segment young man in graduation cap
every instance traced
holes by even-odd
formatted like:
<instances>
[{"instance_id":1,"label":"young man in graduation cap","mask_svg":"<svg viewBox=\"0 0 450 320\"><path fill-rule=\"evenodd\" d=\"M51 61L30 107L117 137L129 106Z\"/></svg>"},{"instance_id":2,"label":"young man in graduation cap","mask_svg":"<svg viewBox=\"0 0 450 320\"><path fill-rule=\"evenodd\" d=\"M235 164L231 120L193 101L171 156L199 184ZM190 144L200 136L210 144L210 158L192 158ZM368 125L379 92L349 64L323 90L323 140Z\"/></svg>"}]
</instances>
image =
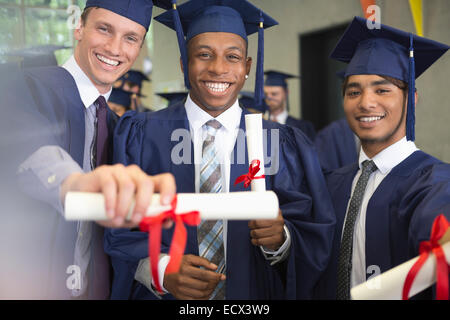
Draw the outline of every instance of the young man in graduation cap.
<instances>
[{"instance_id":1,"label":"young man in graduation cap","mask_svg":"<svg viewBox=\"0 0 450 320\"><path fill-rule=\"evenodd\" d=\"M414 143L414 108L418 95L415 89L415 80L449 49L446 45L384 25L379 29L368 30L366 19L355 17L332 53L331 58L348 63L343 87L345 115L349 124L362 143L358 163L341 168L327 175L327 183L332 196L337 219L332 258L326 273L317 289L318 297L330 299L349 299L352 287L364 282L375 271L382 273L418 255L419 243L429 239L432 223L438 215L443 214L450 219L450 166L419 150Z\"/></svg>"},{"instance_id":2,"label":"young man in graduation cap","mask_svg":"<svg viewBox=\"0 0 450 320\"><path fill-rule=\"evenodd\" d=\"M150 79L142 72L138 70L131 70L126 73L118 80L114 86L115 88L119 88L131 92L135 94L132 98L131 110L135 110L139 112L143 112L150 109L146 107L141 103L140 97L146 97L142 93L142 89L143 81L150 81Z\"/></svg>"},{"instance_id":3,"label":"young man in graduation cap","mask_svg":"<svg viewBox=\"0 0 450 320\"><path fill-rule=\"evenodd\" d=\"M140 51L150 23L153 2L149 0L123 1L99 0L88 0L80 22L74 32L77 43L72 57L61 67L31 68L2 88L2 102L9 107L15 106L8 117L3 117L1 128L11 136L9 151L13 156L6 164L14 174L19 166L18 175L20 187L31 197L24 198L12 191L4 212L10 212L1 223L9 228L1 233L11 239L12 246L2 253L2 280L5 274L12 275L7 282L2 282L2 293L7 298L70 298L74 297L102 299L109 297L109 261L103 251L103 229L93 222L68 222L64 220L64 195L69 191L101 192L105 197L105 207L109 220L100 224L111 227L133 226L139 222L149 204L148 194L159 190L168 198L164 200L169 204L175 192L175 184L171 175L149 176L136 166L108 165L112 148L111 137L117 118L106 104L114 82L132 66ZM133 200L137 199L131 222L126 222L124 218ZM157 5L167 8L169 2L157 1Z\"/></svg>"},{"instance_id":4,"label":"young man in graduation cap","mask_svg":"<svg viewBox=\"0 0 450 320\"><path fill-rule=\"evenodd\" d=\"M256 100L254 96L254 92L245 91L241 91L240 94L239 103L241 107L245 108L252 113L259 113L263 114L264 119L265 118L265 114L267 111L267 105L266 105L264 100L261 100L261 103L257 104Z\"/></svg>"},{"instance_id":5,"label":"young man in graduation cap","mask_svg":"<svg viewBox=\"0 0 450 320\"><path fill-rule=\"evenodd\" d=\"M168 106L166 107L170 107L178 103L186 100L188 93L189 92L183 91L177 91L177 92L157 93L157 95L167 100L168 102Z\"/></svg>"},{"instance_id":6,"label":"young man in graduation cap","mask_svg":"<svg viewBox=\"0 0 450 320\"><path fill-rule=\"evenodd\" d=\"M269 110L269 116L270 120L298 128L302 130L313 142L315 137L315 129L313 124L306 120L294 118L288 114L289 109L288 88L287 81L288 79L297 78L297 76L282 72L270 70L265 72L266 76L266 79L264 83L264 90L265 100Z\"/></svg>"},{"instance_id":7,"label":"young man in graduation cap","mask_svg":"<svg viewBox=\"0 0 450 320\"><path fill-rule=\"evenodd\" d=\"M108 101L108 105L112 111L116 113L118 115L117 116L121 117L126 111L131 110L130 106L131 106L132 95L134 95L134 93L117 88L113 88L110 96Z\"/></svg>"},{"instance_id":8,"label":"young man in graduation cap","mask_svg":"<svg viewBox=\"0 0 450 320\"><path fill-rule=\"evenodd\" d=\"M187 53L182 49L181 62L187 85L190 89L186 102L151 114L124 115L119 124L115 138L115 160L125 164L135 163L149 174L169 171L175 175L178 192L231 192L248 190L241 184L234 184L236 178L249 172L249 164L245 144L245 126L244 115L249 113L239 107L238 96L250 71L251 59L247 55L248 35L258 31L261 40L263 29L278 23L247 1L209 1L193 0L154 18L178 32L180 47L187 46ZM310 298L314 287L327 261L334 227L333 213L319 165L308 139L300 130L265 120L262 124L267 131L267 149L272 162L265 161L266 187L278 195L281 210L276 220L226 221L203 222L197 227L187 226L187 246L178 273L164 274L169 258L167 254L173 231L162 231L162 253L158 266L162 290L166 292L164 299L280 299ZM150 278L147 246L148 234L141 232L115 229L105 233L105 250L111 257L116 276L113 282L113 298L155 299L154 280ZM262 95L263 74L262 61L258 59L257 76L260 99ZM178 12L184 29L176 28ZM185 138L172 138L186 132ZM180 144L187 148L179 152Z\"/></svg>"}]
</instances>

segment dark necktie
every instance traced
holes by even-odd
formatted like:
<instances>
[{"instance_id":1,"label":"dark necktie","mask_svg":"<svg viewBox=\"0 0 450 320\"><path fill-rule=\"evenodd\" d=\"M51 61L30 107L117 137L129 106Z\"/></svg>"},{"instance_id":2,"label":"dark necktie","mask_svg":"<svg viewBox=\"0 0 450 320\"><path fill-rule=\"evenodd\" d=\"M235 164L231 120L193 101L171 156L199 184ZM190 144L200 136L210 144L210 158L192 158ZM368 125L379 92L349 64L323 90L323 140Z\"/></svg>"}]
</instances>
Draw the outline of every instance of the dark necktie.
<instances>
[{"instance_id":1,"label":"dark necktie","mask_svg":"<svg viewBox=\"0 0 450 320\"><path fill-rule=\"evenodd\" d=\"M107 163L108 157L108 137L107 114L107 104L105 99L101 94L96 101L97 107L97 127L96 150L96 167Z\"/></svg>"},{"instance_id":2,"label":"dark necktie","mask_svg":"<svg viewBox=\"0 0 450 320\"><path fill-rule=\"evenodd\" d=\"M355 223L360 210L362 201L369 178L372 172L376 171L377 167L373 161L366 160L362 164L362 172L358 180L352 196L345 221L344 229L342 237L338 261L337 278L337 299L342 300L350 300L350 284L352 265L353 238Z\"/></svg>"}]
</instances>

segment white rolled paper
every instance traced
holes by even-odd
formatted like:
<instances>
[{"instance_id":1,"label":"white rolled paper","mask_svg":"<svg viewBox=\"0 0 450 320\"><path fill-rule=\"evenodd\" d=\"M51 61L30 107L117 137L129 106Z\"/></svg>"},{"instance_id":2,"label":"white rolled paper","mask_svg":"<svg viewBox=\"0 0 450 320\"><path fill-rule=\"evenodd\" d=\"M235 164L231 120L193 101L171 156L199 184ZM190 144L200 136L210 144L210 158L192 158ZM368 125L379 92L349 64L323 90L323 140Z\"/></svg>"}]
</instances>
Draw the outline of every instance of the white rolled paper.
<instances>
[{"instance_id":1,"label":"white rolled paper","mask_svg":"<svg viewBox=\"0 0 450 320\"><path fill-rule=\"evenodd\" d=\"M247 151L249 162L250 163L254 160L260 160L260 169L255 177L261 176L265 174L264 165L264 158L263 137L262 114L246 114L245 117L246 132L247 146ZM259 192L266 191L265 179L254 179L251 183L251 190Z\"/></svg>"},{"instance_id":2,"label":"white rolled paper","mask_svg":"<svg viewBox=\"0 0 450 320\"><path fill-rule=\"evenodd\" d=\"M183 213L191 211L199 211L201 219L208 220L216 220L220 219L235 220L274 219L278 216L278 199L276 195L272 190L259 193L250 192L214 193L179 193L177 204L176 213ZM104 196L100 193L74 192L68 192L65 201L65 218L68 220L90 220L94 221L107 220ZM164 206L160 205L160 198L159 194L153 194L151 204L146 212L146 216L154 216L170 209L170 206ZM131 215L132 208L130 208L129 219Z\"/></svg>"},{"instance_id":3,"label":"white rolled paper","mask_svg":"<svg viewBox=\"0 0 450 320\"><path fill-rule=\"evenodd\" d=\"M402 296L403 286L408 273L411 268L418 259L418 256L392 269L372 278L365 282L351 289L351 296L353 300L401 300ZM410 290L409 297L413 296L431 286L436 282L436 259L434 254L431 252L426 261L416 276ZM447 263L450 264L450 241L442 245L442 247L445 253Z\"/></svg>"}]
</instances>

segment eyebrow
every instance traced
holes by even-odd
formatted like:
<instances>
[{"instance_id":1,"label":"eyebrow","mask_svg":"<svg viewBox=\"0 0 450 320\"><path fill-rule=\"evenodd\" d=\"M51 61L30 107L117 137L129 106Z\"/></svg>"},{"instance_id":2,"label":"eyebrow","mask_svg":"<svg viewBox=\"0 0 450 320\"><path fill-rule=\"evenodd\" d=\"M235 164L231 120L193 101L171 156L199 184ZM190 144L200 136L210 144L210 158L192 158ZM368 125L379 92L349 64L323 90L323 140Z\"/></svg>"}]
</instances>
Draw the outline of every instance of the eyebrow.
<instances>
[{"instance_id":1,"label":"eyebrow","mask_svg":"<svg viewBox=\"0 0 450 320\"><path fill-rule=\"evenodd\" d=\"M370 83L370 86L374 86L385 85L394 85L393 83L385 79L382 80L374 81ZM361 84L358 82L352 82L347 84L345 89L347 90L349 88L361 88Z\"/></svg>"},{"instance_id":2,"label":"eyebrow","mask_svg":"<svg viewBox=\"0 0 450 320\"><path fill-rule=\"evenodd\" d=\"M202 44L195 46L195 49L199 50L200 49L204 49L213 50L213 48L207 45L200 45ZM242 53L245 51L241 48L236 46L232 46L230 47L229 47L225 50L237 50Z\"/></svg>"},{"instance_id":3,"label":"eyebrow","mask_svg":"<svg viewBox=\"0 0 450 320\"><path fill-rule=\"evenodd\" d=\"M111 24L107 22L101 21L97 21L97 27L98 25L102 25L106 26L109 29L115 30L114 26ZM142 39L142 36L137 33L133 31L129 31L125 33L125 35L130 36L134 36L138 38L138 39Z\"/></svg>"}]
</instances>

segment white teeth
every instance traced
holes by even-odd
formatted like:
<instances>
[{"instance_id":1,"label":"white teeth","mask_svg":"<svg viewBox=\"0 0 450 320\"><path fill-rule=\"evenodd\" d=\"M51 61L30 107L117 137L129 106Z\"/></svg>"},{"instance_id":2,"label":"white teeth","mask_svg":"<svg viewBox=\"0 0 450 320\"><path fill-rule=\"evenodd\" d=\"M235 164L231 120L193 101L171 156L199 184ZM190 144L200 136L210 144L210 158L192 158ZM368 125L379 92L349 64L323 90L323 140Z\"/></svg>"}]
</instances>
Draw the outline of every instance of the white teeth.
<instances>
[{"instance_id":1,"label":"white teeth","mask_svg":"<svg viewBox=\"0 0 450 320\"><path fill-rule=\"evenodd\" d=\"M228 83L223 83L209 82L205 82L205 84L211 91L216 92L223 92L231 85Z\"/></svg>"},{"instance_id":2,"label":"white teeth","mask_svg":"<svg viewBox=\"0 0 450 320\"><path fill-rule=\"evenodd\" d=\"M116 66L120 63L117 61L111 60L105 57L98 54L96 55L98 59L105 63L113 66Z\"/></svg>"},{"instance_id":3,"label":"white teeth","mask_svg":"<svg viewBox=\"0 0 450 320\"><path fill-rule=\"evenodd\" d=\"M377 117L361 117L359 120L359 121L364 122L370 122L379 120L383 118L385 116L379 116Z\"/></svg>"}]
</instances>

